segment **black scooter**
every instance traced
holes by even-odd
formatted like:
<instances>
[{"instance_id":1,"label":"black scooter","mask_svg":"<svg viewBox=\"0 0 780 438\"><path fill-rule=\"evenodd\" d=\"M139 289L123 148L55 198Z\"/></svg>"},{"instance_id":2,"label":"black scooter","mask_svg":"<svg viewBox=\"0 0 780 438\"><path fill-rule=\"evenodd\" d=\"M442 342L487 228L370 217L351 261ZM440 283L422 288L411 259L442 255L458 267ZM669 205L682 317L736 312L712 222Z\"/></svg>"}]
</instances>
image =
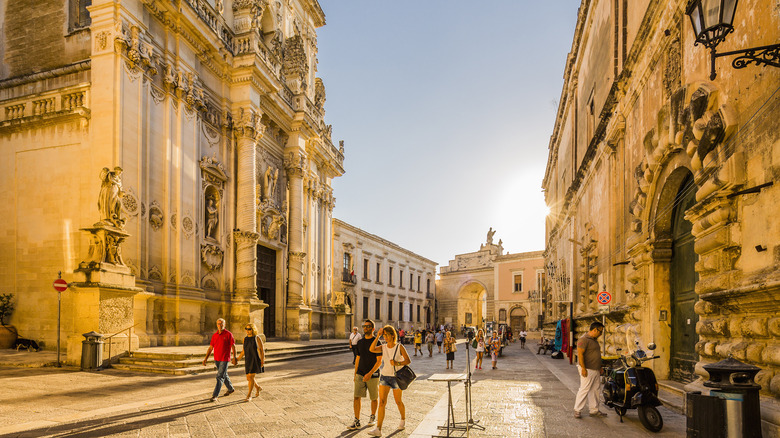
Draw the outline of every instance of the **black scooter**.
<instances>
[{"instance_id":1,"label":"black scooter","mask_svg":"<svg viewBox=\"0 0 780 438\"><path fill-rule=\"evenodd\" d=\"M657 432L663 428L663 420L656 407L662 404L658 398L658 385L653 370L642 366L643 362L654 359L660 356L648 356L637 344L635 351L630 355L621 355L614 358L609 366L605 367L603 394L605 405L614 409L619 416L621 422L628 409L638 409L638 416L643 426L650 431ZM648 350L656 349L655 343L648 344Z\"/></svg>"}]
</instances>

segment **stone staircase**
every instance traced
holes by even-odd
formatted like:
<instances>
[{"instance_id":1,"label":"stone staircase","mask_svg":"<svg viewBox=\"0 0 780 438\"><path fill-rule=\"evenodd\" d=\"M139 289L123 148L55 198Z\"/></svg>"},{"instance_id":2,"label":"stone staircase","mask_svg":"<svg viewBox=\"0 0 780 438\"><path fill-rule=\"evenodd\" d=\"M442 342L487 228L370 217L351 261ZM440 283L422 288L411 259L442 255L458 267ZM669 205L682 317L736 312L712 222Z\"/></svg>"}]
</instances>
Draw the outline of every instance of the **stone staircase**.
<instances>
[{"instance_id":1,"label":"stone staircase","mask_svg":"<svg viewBox=\"0 0 780 438\"><path fill-rule=\"evenodd\" d=\"M128 356L120 358L118 363L113 363L112 368L126 371L178 375L189 375L214 371L213 354L206 367L201 364L209 346L196 346L156 347L144 348L131 352ZM269 365L289 361L328 355L351 353L346 340L330 340L296 341L270 341L265 343L265 364ZM236 344L237 356L242 351L242 344ZM231 368L239 367L243 368L243 360L236 365L230 365Z\"/></svg>"}]
</instances>

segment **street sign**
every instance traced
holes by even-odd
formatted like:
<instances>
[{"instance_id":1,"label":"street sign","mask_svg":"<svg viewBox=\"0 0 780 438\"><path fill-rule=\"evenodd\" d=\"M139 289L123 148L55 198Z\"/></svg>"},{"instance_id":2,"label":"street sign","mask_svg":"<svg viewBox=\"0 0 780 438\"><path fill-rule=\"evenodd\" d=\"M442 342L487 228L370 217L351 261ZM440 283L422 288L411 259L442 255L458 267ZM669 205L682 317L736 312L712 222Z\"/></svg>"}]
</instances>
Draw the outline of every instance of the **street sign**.
<instances>
[{"instance_id":1,"label":"street sign","mask_svg":"<svg viewBox=\"0 0 780 438\"><path fill-rule=\"evenodd\" d=\"M597 298L598 304L604 305L608 305L611 301L611 294L606 291L603 291L598 293Z\"/></svg>"},{"instance_id":2,"label":"street sign","mask_svg":"<svg viewBox=\"0 0 780 438\"><path fill-rule=\"evenodd\" d=\"M63 279L56 279L53 284L54 289L58 291L58 292L62 292L66 290L68 287L68 283Z\"/></svg>"},{"instance_id":3,"label":"street sign","mask_svg":"<svg viewBox=\"0 0 780 438\"><path fill-rule=\"evenodd\" d=\"M609 313L610 311L610 307L609 305L605 305L599 304L598 307L598 313L600 314Z\"/></svg>"}]
</instances>

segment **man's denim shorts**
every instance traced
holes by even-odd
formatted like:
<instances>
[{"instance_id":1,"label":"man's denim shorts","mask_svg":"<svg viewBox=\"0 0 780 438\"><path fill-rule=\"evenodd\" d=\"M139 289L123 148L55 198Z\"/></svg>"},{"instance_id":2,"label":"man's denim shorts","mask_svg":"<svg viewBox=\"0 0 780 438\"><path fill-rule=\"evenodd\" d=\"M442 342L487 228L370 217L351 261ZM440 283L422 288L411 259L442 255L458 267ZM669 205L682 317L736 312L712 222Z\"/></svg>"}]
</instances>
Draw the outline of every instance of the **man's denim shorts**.
<instances>
[{"instance_id":1,"label":"man's denim shorts","mask_svg":"<svg viewBox=\"0 0 780 438\"><path fill-rule=\"evenodd\" d=\"M393 389L400 389L400 387L399 387L395 376L380 376L380 378L379 385L383 386L387 386Z\"/></svg>"}]
</instances>

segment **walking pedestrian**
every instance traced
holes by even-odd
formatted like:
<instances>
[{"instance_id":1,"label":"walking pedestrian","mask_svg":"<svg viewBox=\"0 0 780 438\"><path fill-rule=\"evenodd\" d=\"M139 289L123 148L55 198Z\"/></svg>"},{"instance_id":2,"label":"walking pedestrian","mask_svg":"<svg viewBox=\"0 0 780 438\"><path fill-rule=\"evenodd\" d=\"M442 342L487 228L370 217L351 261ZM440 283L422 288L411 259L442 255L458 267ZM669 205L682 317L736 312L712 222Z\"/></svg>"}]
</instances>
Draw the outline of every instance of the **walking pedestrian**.
<instances>
[{"instance_id":1,"label":"walking pedestrian","mask_svg":"<svg viewBox=\"0 0 780 438\"><path fill-rule=\"evenodd\" d=\"M526 341L527 333L525 330L521 330L521 331L519 334L521 346L521 349L524 349Z\"/></svg>"},{"instance_id":2,"label":"walking pedestrian","mask_svg":"<svg viewBox=\"0 0 780 438\"><path fill-rule=\"evenodd\" d=\"M476 358L475 369L482 369L482 363L485 350L485 344L484 333L482 329L478 330L476 338L477 346L475 350L476 352Z\"/></svg>"},{"instance_id":3,"label":"walking pedestrian","mask_svg":"<svg viewBox=\"0 0 780 438\"><path fill-rule=\"evenodd\" d=\"M599 388L599 377L602 364L600 345L597 340L604 331L604 325L600 322L596 321L591 324L588 332L580 338L577 343L578 365L578 370L580 374L580 386L576 396L574 408L574 418L581 418L581 411L585 406L586 398L588 403L590 414L593 417L603 417L608 415L599 410L598 394Z\"/></svg>"},{"instance_id":4,"label":"walking pedestrian","mask_svg":"<svg viewBox=\"0 0 780 438\"><path fill-rule=\"evenodd\" d=\"M378 336L373 341L369 350L373 353L382 353L382 365L380 374L379 389L379 405L376 428L368 432L370 436L381 436L381 431L385 415L387 400L390 390L393 390L394 399L399 409L401 420L397 430L401 430L405 429L405 406L402 400L402 391L398 385L395 375L396 368L409 364L411 361L404 347L398 341L398 337L395 330L392 326L386 325L382 331L385 345L377 345Z\"/></svg>"},{"instance_id":5,"label":"walking pedestrian","mask_svg":"<svg viewBox=\"0 0 780 438\"><path fill-rule=\"evenodd\" d=\"M429 353L429 357L432 357L433 347L435 341L434 334L430 331L428 331L426 335L426 339L425 339L427 346L428 351Z\"/></svg>"},{"instance_id":6,"label":"walking pedestrian","mask_svg":"<svg viewBox=\"0 0 780 438\"><path fill-rule=\"evenodd\" d=\"M258 397L262 389L255 378L256 374L264 372L264 345L261 338L258 333L258 329L254 323L250 323L245 326L246 335L243 341L243 348L238 358L239 362L244 357L245 371L249 389L245 401L252 401L252 389L256 390L254 397Z\"/></svg>"},{"instance_id":7,"label":"walking pedestrian","mask_svg":"<svg viewBox=\"0 0 780 438\"><path fill-rule=\"evenodd\" d=\"M500 340L496 331L493 331L491 338L489 342L489 347L491 356L492 364L492 369L497 369L497 358L501 347Z\"/></svg>"},{"instance_id":8,"label":"walking pedestrian","mask_svg":"<svg viewBox=\"0 0 780 438\"><path fill-rule=\"evenodd\" d=\"M349 338L349 346L353 353L353 360L352 364L354 365L357 354L357 348L356 350L357 342L361 339L361 335L358 332L358 327L353 327L352 331Z\"/></svg>"},{"instance_id":9,"label":"walking pedestrian","mask_svg":"<svg viewBox=\"0 0 780 438\"><path fill-rule=\"evenodd\" d=\"M445 338L443 342L446 355L446 361L447 365L446 369L453 369L454 360L455 344L456 340L452 336L450 331L446 331Z\"/></svg>"},{"instance_id":10,"label":"walking pedestrian","mask_svg":"<svg viewBox=\"0 0 780 438\"><path fill-rule=\"evenodd\" d=\"M235 366L237 363L234 337L231 332L225 329L226 323L223 318L219 318L216 322L217 332L212 335L210 344L202 365L206 366L208 360L213 350L214 353L214 361L217 369L216 384L210 401L217 401L223 382L227 389L224 396L228 396L234 392L234 388L227 372L232 355L232 362Z\"/></svg>"},{"instance_id":11,"label":"walking pedestrian","mask_svg":"<svg viewBox=\"0 0 780 438\"><path fill-rule=\"evenodd\" d=\"M372 426L376 424L376 413L378 405L378 386L380 374L379 370L381 363L382 353L374 353L370 351L372 345L374 341L374 332L375 326L372 320L366 319L362 326L364 334L361 339L357 341L356 349L357 353L354 375L354 400L353 404L355 419L353 423L347 429L354 430L361 428L360 420L361 401L366 395L367 391L371 402L371 413L367 426Z\"/></svg>"},{"instance_id":12,"label":"walking pedestrian","mask_svg":"<svg viewBox=\"0 0 780 438\"><path fill-rule=\"evenodd\" d=\"M443 333L443 329L438 331L437 332L435 336L436 342L438 346L438 354L442 353L442 349L443 337L444 337Z\"/></svg>"},{"instance_id":13,"label":"walking pedestrian","mask_svg":"<svg viewBox=\"0 0 780 438\"><path fill-rule=\"evenodd\" d=\"M415 349L414 352L414 356L417 356L418 350L419 352L422 357L422 352L421 348L422 342L422 335L420 331L418 330L417 329L414 333L414 345Z\"/></svg>"}]
</instances>

